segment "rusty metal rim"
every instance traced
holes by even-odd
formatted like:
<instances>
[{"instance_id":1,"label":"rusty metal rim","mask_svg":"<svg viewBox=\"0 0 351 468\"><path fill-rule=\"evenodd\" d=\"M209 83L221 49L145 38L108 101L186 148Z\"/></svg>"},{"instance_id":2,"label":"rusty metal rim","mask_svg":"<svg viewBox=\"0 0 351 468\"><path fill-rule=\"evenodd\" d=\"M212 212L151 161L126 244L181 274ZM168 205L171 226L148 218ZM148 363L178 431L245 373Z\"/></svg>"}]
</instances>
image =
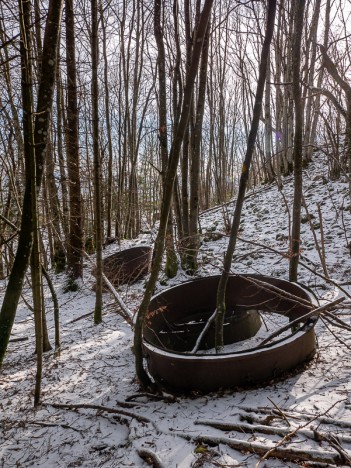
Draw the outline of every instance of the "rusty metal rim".
<instances>
[{"instance_id":1,"label":"rusty metal rim","mask_svg":"<svg viewBox=\"0 0 351 468\"><path fill-rule=\"evenodd\" d=\"M244 299L248 297L255 297L255 295L245 296L241 289L247 280L257 278L261 283L257 288L262 288L262 281L272 286L294 295L302 300L301 306L294 305L295 311L284 307L290 307L294 299L289 299L277 304L274 298L278 291L268 293L269 300L264 309L280 315L285 314L292 320L301 317L303 324L298 330L287 336L261 346L239 351L235 351L217 354L206 354L202 352L192 354L187 351L167 350L143 336L143 347L149 373L161 387L183 392L197 390L205 392L215 391L221 388L246 387L262 383L298 367L303 363L311 359L316 352L316 344L314 327L315 321L313 317L303 319L302 317L311 309L307 306L315 302L309 293L302 287L284 280L263 275L233 275L231 287L235 291L230 300L238 300L249 307L254 305ZM162 291L153 298L154 303L151 308L161 306L169 300L172 310L172 299L175 308L173 318L177 315L178 311L182 312L182 302L188 297L180 288L186 284L185 291L189 294L189 282L197 286L193 289L188 311L192 311L194 306L208 304L213 305L211 287L214 288L219 276L215 275L211 277L199 278ZM207 285L206 294L201 295L202 288L201 279ZM155 315L156 320L162 315ZM238 277L238 282L233 278Z\"/></svg>"},{"instance_id":2,"label":"rusty metal rim","mask_svg":"<svg viewBox=\"0 0 351 468\"><path fill-rule=\"evenodd\" d=\"M145 244L135 246L110 253L102 259L102 263L103 271L106 276L113 285L117 286L128 283L130 284L145 276L150 270L152 259L152 247ZM96 266L94 266L92 270L92 275L96 277Z\"/></svg>"},{"instance_id":3,"label":"rusty metal rim","mask_svg":"<svg viewBox=\"0 0 351 468\"><path fill-rule=\"evenodd\" d=\"M145 349L149 372L157 384L170 391L179 392L198 391L206 393L216 391L221 388L249 388L260 385L295 369L299 369L301 365L312 359L316 352L314 327L312 326L303 332L296 334L293 340L287 340L269 348L263 348L259 351L242 354L189 356L176 354L160 350L148 344Z\"/></svg>"}]
</instances>

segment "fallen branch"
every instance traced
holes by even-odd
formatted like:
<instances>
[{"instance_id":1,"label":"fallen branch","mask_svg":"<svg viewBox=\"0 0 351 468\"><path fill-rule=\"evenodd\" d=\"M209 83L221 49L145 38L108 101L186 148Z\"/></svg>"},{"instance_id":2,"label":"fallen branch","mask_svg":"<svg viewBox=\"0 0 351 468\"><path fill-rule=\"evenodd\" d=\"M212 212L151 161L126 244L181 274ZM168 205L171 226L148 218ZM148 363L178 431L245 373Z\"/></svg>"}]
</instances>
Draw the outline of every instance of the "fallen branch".
<instances>
[{"instance_id":1,"label":"fallen branch","mask_svg":"<svg viewBox=\"0 0 351 468\"><path fill-rule=\"evenodd\" d=\"M301 428L297 428L292 430L287 428L257 424L241 423L237 423L209 420L198 420L193 423L199 425L204 425L225 431L233 431L254 434L257 432L269 435L288 436L293 437L294 435L307 437L313 440L318 440L319 438L323 438L323 440L327 440L327 435L320 433L316 434L316 431ZM338 435L338 439L343 442L347 443L351 443L351 437L342 435Z\"/></svg>"},{"instance_id":2,"label":"fallen branch","mask_svg":"<svg viewBox=\"0 0 351 468\"><path fill-rule=\"evenodd\" d=\"M29 336L25 336L25 337L14 338L9 340L9 343L13 343L18 342L28 341L29 338L27 337Z\"/></svg>"},{"instance_id":3,"label":"fallen branch","mask_svg":"<svg viewBox=\"0 0 351 468\"><path fill-rule=\"evenodd\" d=\"M269 341L282 333L295 325L300 322L312 316L318 317L320 313L327 309L332 307L344 301L346 297L341 297L341 298L317 308L310 311L304 315L292 321L280 328L276 331L263 340L258 346L259 347L263 346L269 342Z\"/></svg>"},{"instance_id":4,"label":"fallen branch","mask_svg":"<svg viewBox=\"0 0 351 468\"><path fill-rule=\"evenodd\" d=\"M343 288L341 284L339 284L335 281L329 278L326 278L325 276L309 267L305 264L301 262L300 261L300 265L312 273L326 281L328 283L332 284L341 291L350 299L351 299L351 295ZM301 258L307 258L305 257L301 255Z\"/></svg>"},{"instance_id":5,"label":"fallen branch","mask_svg":"<svg viewBox=\"0 0 351 468\"><path fill-rule=\"evenodd\" d=\"M307 419L307 422L299 426L287 434L273 447L267 451L255 465L255 468L258 468L261 462L269 457L274 456L273 453L275 453L277 449L281 451L281 446L287 441L291 439L292 436L302 429L310 425L314 421L318 419L321 415L317 415L317 416ZM332 461L336 464L343 464L345 460L345 454L340 455L340 451L337 449L337 457ZM334 407L339 402L335 402L322 414L324 415ZM312 461L320 461L324 462L325 460L315 459ZM275 408L274 412L278 412ZM278 413L281 413L280 408ZM323 458L325 454L324 452Z\"/></svg>"},{"instance_id":6,"label":"fallen branch","mask_svg":"<svg viewBox=\"0 0 351 468\"><path fill-rule=\"evenodd\" d=\"M327 269L325 256L324 243L324 235L322 235L323 230L322 227L322 216L320 210L320 206L321 205L317 204L319 216L320 225L321 229L321 247L319 244L317 237L316 230L312 221L312 218L309 212L306 201L304 196L302 196L302 205L305 209L310 228L314 239L315 247L317 251L324 274L329 279L329 275Z\"/></svg>"},{"instance_id":7,"label":"fallen branch","mask_svg":"<svg viewBox=\"0 0 351 468\"><path fill-rule=\"evenodd\" d=\"M134 327L134 318L133 314L127 306L112 284L108 279L104 273L102 273L103 280L115 299L117 303L121 310L121 315L132 328Z\"/></svg>"},{"instance_id":8,"label":"fallen branch","mask_svg":"<svg viewBox=\"0 0 351 468\"><path fill-rule=\"evenodd\" d=\"M43 404L43 406L51 406L55 408L62 409L67 409L71 410L80 409L92 409L113 414L117 414L130 417L137 420L138 422L147 423L154 425L153 421L145 417L133 412L121 409L112 408L99 405L87 404L67 404L49 403L47 404Z\"/></svg>"},{"instance_id":9,"label":"fallen branch","mask_svg":"<svg viewBox=\"0 0 351 468\"><path fill-rule=\"evenodd\" d=\"M158 394L154 393L143 392L143 393L132 394L125 399L126 402L131 402L136 400L136 399L145 397L155 401L164 401L168 403L173 403L178 401L177 397L173 395L168 393L162 392Z\"/></svg>"},{"instance_id":10,"label":"fallen branch","mask_svg":"<svg viewBox=\"0 0 351 468\"><path fill-rule=\"evenodd\" d=\"M246 279L250 282L256 285L260 286L264 289L278 293L280 297L287 298L292 302L293 302L299 305L303 305L307 307L312 308L314 307L312 303L308 300L295 295L278 287L256 278L251 278L247 277Z\"/></svg>"},{"instance_id":11,"label":"fallen branch","mask_svg":"<svg viewBox=\"0 0 351 468\"><path fill-rule=\"evenodd\" d=\"M209 318L203 329L198 337L194 347L193 348L190 353L191 353L195 354L198 350L202 340L204 336L208 330L212 322L213 322L216 317L217 311L217 309L215 309L215 310L211 316Z\"/></svg>"},{"instance_id":12,"label":"fallen branch","mask_svg":"<svg viewBox=\"0 0 351 468\"><path fill-rule=\"evenodd\" d=\"M341 445L339 440L343 440L339 436L329 435L325 435L315 431L317 436L321 438L321 440L323 440L327 442L337 451L338 451L345 464L346 464L351 467L351 462L350 453L345 450Z\"/></svg>"},{"instance_id":13,"label":"fallen branch","mask_svg":"<svg viewBox=\"0 0 351 468\"><path fill-rule=\"evenodd\" d=\"M92 314L93 316L94 311L90 311L92 312L87 313L72 320L67 323L70 324L71 324L81 320L85 318L87 318L91 316Z\"/></svg>"}]
</instances>

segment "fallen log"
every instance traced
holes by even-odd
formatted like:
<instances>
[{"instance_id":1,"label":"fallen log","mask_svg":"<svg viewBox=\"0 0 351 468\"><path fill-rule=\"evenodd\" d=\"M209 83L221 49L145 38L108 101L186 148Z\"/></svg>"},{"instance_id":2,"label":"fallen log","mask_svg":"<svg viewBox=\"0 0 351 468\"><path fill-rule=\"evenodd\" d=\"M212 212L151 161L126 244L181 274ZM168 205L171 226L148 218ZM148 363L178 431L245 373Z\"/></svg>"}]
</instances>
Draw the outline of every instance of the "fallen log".
<instances>
[{"instance_id":1,"label":"fallen log","mask_svg":"<svg viewBox=\"0 0 351 468\"><path fill-rule=\"evenodd\" d=\"M315 450L306 450L288 447L273 447L270 449L265 445L258 443L245 441L227 437L222 437L210 436L206 434L202 434L195 436L183 433L178 435L186 440L196 442L196 443L201 442L210 445L218 445L223 444L241 452L247 452L262 456L284 460L297 461L307 461L331 464L339 466L343 465L344 461L338 452Z\"/></svg>"}]
</instances>

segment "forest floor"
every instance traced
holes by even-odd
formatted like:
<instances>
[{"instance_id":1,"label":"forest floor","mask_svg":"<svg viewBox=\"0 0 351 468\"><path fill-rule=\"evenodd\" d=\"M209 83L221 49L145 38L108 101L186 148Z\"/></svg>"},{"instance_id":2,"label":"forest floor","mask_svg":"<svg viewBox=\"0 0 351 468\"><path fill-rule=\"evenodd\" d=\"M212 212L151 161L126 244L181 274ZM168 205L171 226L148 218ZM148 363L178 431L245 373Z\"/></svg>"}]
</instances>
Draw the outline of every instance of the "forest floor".
<instances>
[{"instance_id":1,"label":"forest floor","mask_svg":"<svg viewBox=\"0 0 351 468\"><path fill-rule=\"evenodd\" d=\"M132 330L119 314L111 296L106 292L103 322L97 326L93 324L92 315L94 305L93 278L87 263L81 288L76 292L64 293L65 275L58 275L53 277L60 304L61 335L62 345L59 357L53 351L45 354L41 406L33 408L36 361L34 353L34 318L23 300L19 306L12 338L28 337L28 341L10 342L0 378L0 467L133 467L156 466L185 468L192 467L284 467L307 466L310 462L299 461L298 453L310 454L312 459L326 458L325 465L320 461L315 466L351 465L351 332L321 320L316 325L318 349L314 359L300 372L249 390L225 390L205 395L195 393L185 396L164 395L159 397L141 393L135 377ZM327 270L334 284L325 281L314 238L304 210L302 229L302 262L309 268L299 267L299 281L311 288L322 304L344 294L336 285L341 285L347 294L351 294L350 242L351 234L350 196L346 176L337 181L327 181L327 163L321 155L305 171L304 197L313 222L319 247L323 230ZM284 179L283 191L279 193L275 184L260 186L248 193L244 207L242 226L232 269L236 273L260 273L288 279L288 237L293 188L292 176ZM219 273L227 241L224 225L224 213L232 214L233 204L203 212L200 219L203 236L198 276ZM120 287L119 291L130 310L136 312L144 290L145 279L133 285ZM128 246L151 243L155 233L151 230L134 241L110 246L104 251L104 256ZM264 459L260 454L251 453L256 446L268 451L272 447L286 449L284 460L275 458ZM160 279L157 291L190 279L183 271L173 280ZM53 311L49 294L46 290L46 303L50 340L54 341ZM350 297L335 312L351 327ZM221 430L208 425L217 421L244 426ZM284 429L276 434L264 434L259 428L263 425ZM236 450L233 440L243 442L241 450ZM0 299L6 286L6 280L0 283ZM252 425L251 433L245 433L244 423ZM28 288L23 294L30 303L30 293ZM321 208L322 224L318 215L317 204Z\"/></svg>"}]
</instances>

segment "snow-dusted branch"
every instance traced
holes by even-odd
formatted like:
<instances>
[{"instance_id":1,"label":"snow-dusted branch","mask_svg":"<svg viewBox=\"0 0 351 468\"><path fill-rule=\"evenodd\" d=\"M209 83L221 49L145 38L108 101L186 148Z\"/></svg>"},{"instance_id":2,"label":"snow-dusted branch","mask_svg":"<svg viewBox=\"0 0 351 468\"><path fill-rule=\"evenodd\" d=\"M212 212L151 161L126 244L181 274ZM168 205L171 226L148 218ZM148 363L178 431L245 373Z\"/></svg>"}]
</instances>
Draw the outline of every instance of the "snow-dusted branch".
<instances>
[{"instance_id":1,"label":"snow-dusted branch","mask_svg":"<svg viewBox=\"0 0 351 468\"><path fill-rule=\"evenodd\" d=\"M153 421L150 419L133 412L126 410L117 408L113 408L99 405L91 404L78 404L80 403L72 404L65 404L51 403L47 404L55 408L72 410L79 409L92 409L104 412L121 415L130 417L138 421L138 422L147 423L154 425Z\"/></svg>"},{"instance_id":2,"label":"snow-dusted branch","mask_svg":"<svg viewBox=\"0 0 351 468\"><path fill-rule=\"evenodd\" d=\"M207 444L216 445L222 444L239 451L246 451L258 455L285 460L309 461L323 463L338 465L343 465L344 461L338 452L334 451L307 450L288 447L273 446L267 453L267 444L252 442L226 437L211 436L207 434L200 434L196 436L184 433L182 434L178 434L179 437L196 442L200 441Z\"/></svg>"},{"instance_id":3,"label":"snow-dusted branch","mask_svg":"<svg viewBox=\"0 0 351 468\"><path fill-rule=\"evenodd\" d=\"M216 316L217 310L216 308L215 310L211 316L210 316L203 329L198 337L194 347L193 348L190 353L191 353L195 354L198 350L202 340L204 336L209 328L211 324L214 320Z\"/></svg>"}]
</instances>

